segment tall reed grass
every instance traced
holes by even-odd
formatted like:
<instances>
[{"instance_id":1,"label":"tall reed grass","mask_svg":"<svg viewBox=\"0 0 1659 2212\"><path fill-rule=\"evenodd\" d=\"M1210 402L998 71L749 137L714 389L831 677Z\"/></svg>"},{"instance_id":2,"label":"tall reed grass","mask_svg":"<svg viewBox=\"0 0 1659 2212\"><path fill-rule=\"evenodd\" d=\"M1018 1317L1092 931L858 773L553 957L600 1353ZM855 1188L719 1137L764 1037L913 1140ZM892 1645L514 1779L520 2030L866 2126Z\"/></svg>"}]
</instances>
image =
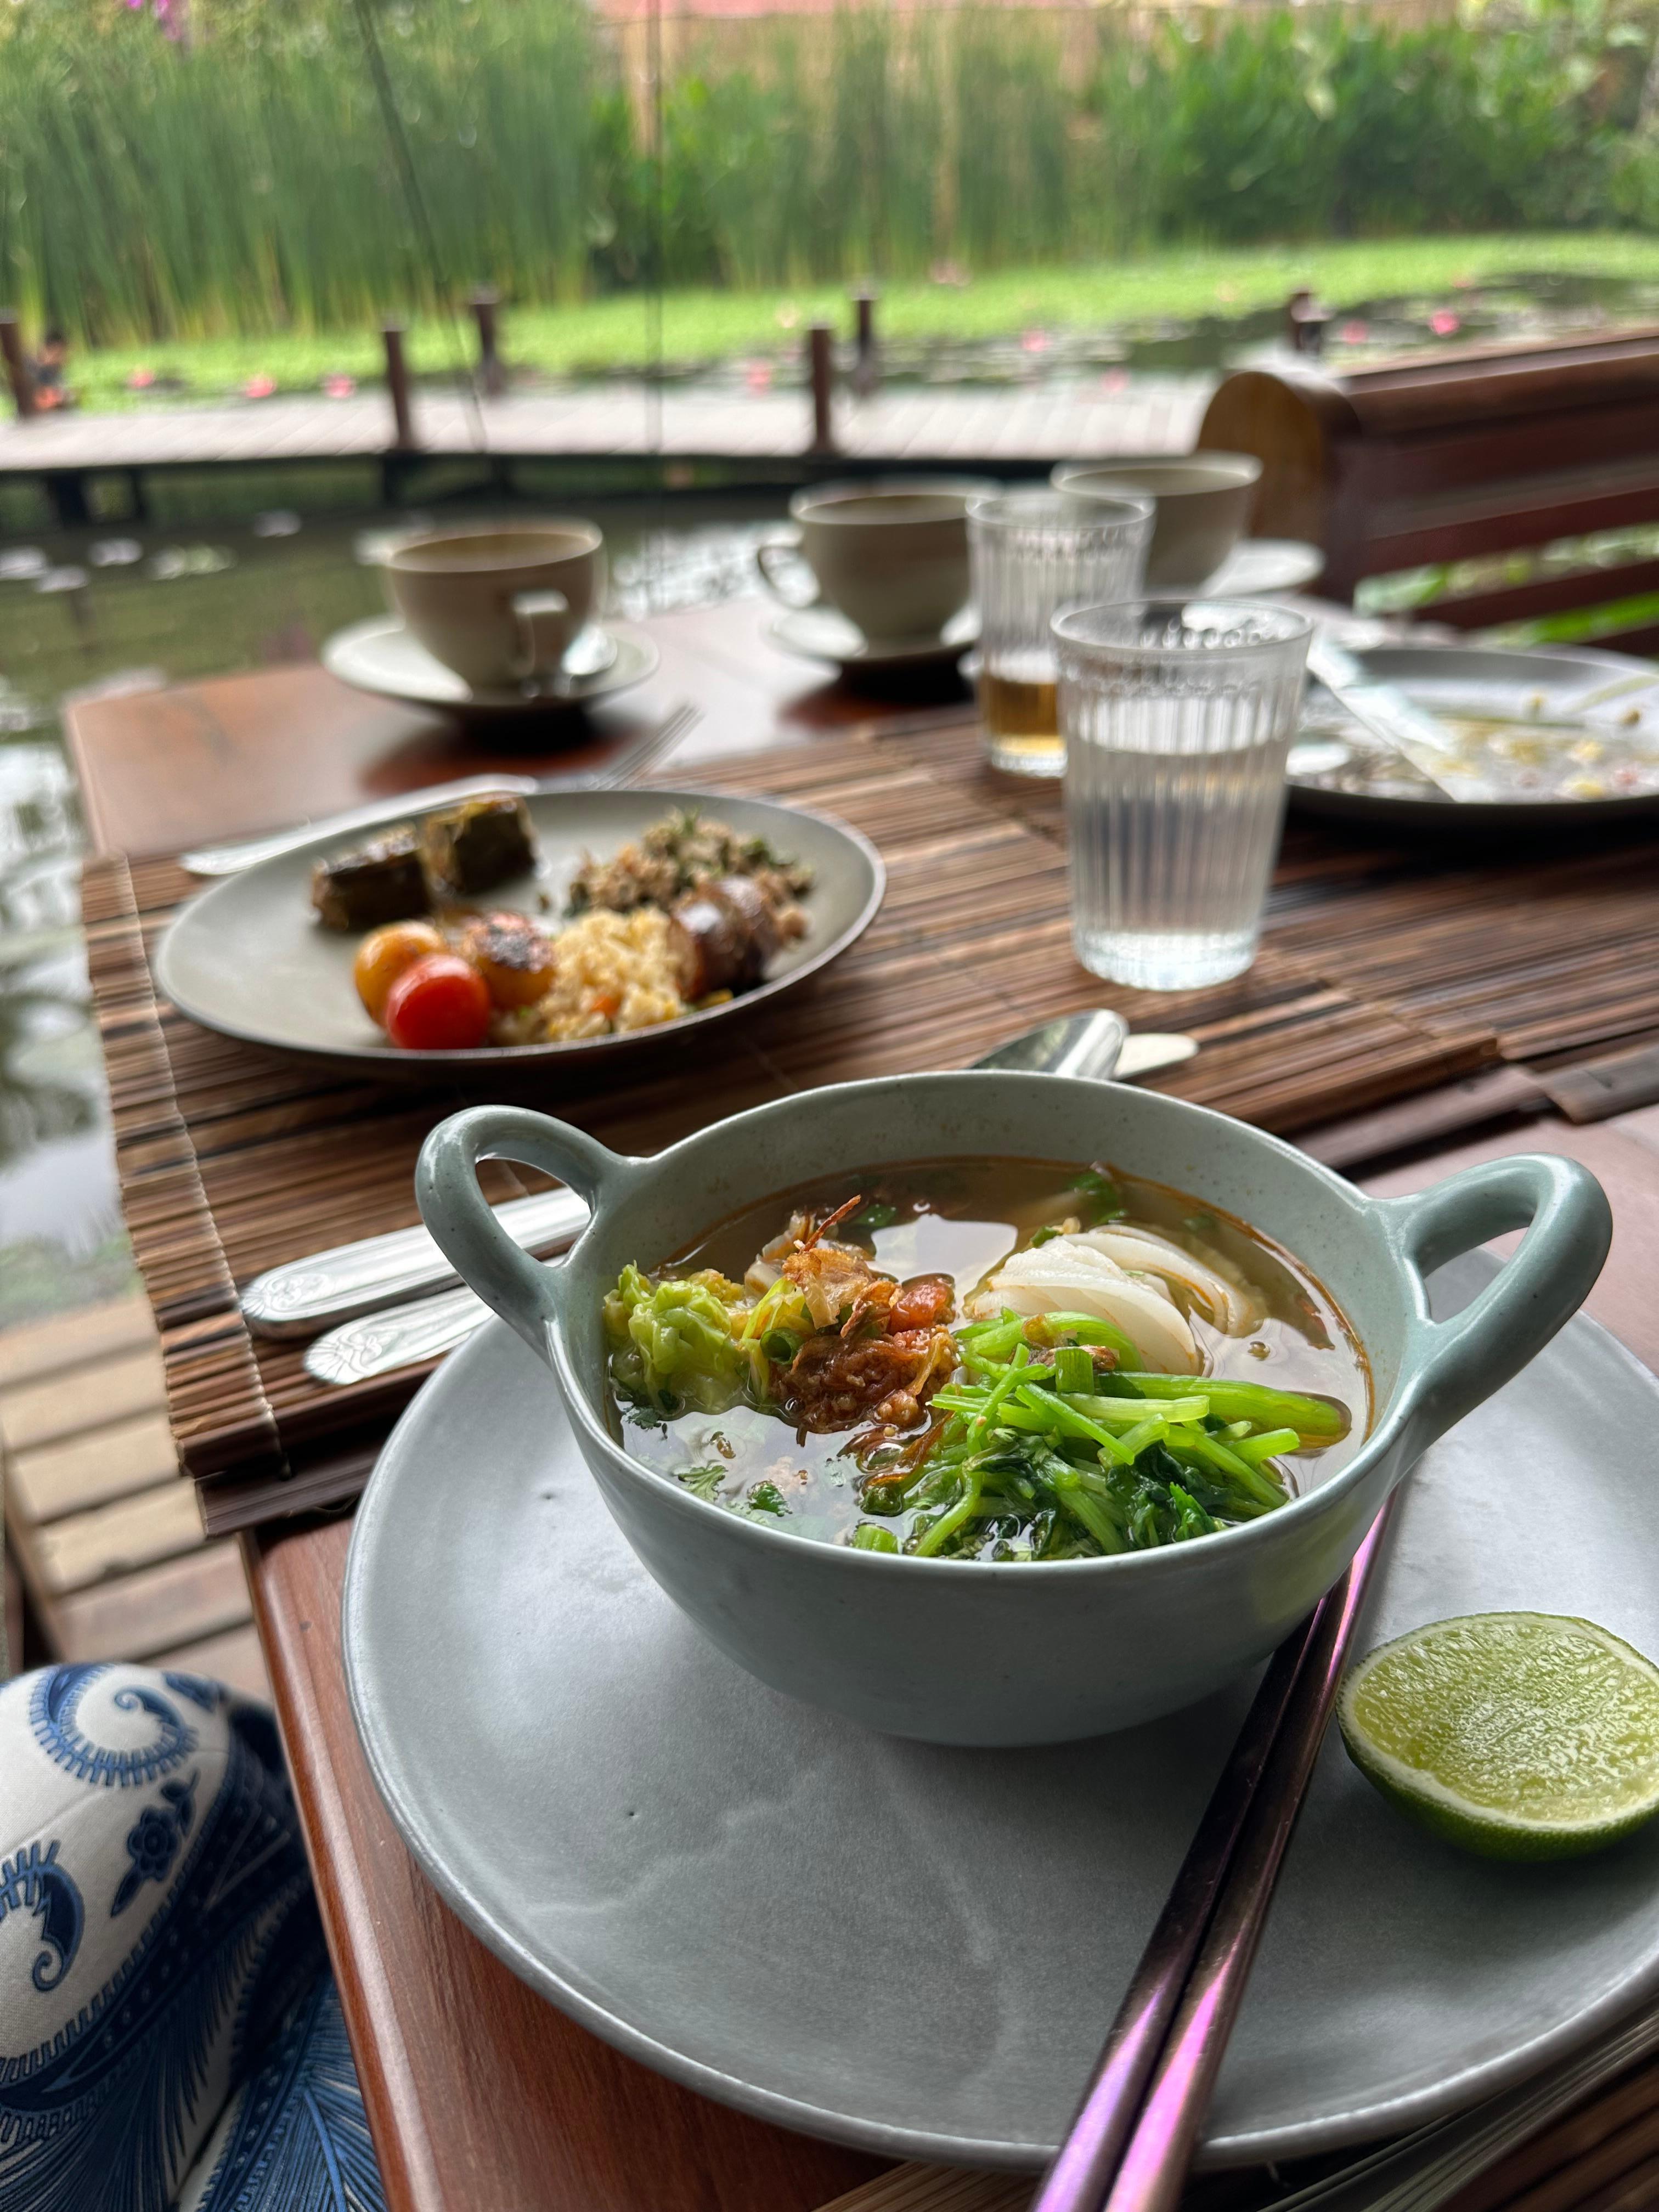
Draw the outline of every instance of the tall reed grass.
<instances>
[{"instance_id":1,"label":"tall reed grass","mask_svg":"<svg viewBox=\"0 0 1659 2212\"><path fill-rule=\"evenodd\" d=\"M1638 111L1655 18L1616 13L1652 0L1519 0L1520 15L1405 27L1348 6L1132 21L1109 9L1051 15L1028 9L896 14L860 6L827 20L771 18L682 46L665 95L660 233L648 113L626 60L578 0L375 0L380 38L437 245L435 268L410 214L350 7L307 14L305 0L196 0L188 43L108 0L16 0L0 27L0 295L94 343L354 327L387 309L429 310L442 290L485 279L521 301L550 302L647 281L736 287L923 272L944 260L983 269L1122 253L1151 241L1232 241L1650 221L1659 206L1659 151Z\"/></svg>"}]
</instances>

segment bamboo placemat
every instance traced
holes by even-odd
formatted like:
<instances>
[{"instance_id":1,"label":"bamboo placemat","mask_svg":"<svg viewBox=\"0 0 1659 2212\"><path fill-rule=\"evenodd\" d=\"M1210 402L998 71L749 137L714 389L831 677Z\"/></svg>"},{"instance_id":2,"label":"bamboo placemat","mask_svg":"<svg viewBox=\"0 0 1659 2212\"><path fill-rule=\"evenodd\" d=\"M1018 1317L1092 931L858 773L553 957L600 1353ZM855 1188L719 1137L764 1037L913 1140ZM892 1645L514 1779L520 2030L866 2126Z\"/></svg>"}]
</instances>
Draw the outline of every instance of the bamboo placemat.
<instances>
[{"instance_id":1,"label":"bamboo placemat","mask_svg":"<svg viewBox=\"0 0 1659 2212\"><path fill-rule=\"evenodd\" d=\"M648 1152L720 1116L817 1083L960 1065L1040 1018L1115 1001L1141 1027L1193 1031L1202 1050L1157 1085L1285 1133L1366 1110L1510 1057L1659 1030L1659 916L1649 895L1656 846L1650 841L1550 864L1455 866L1293 828L1286 843L1261 956L1246 977L1200 994L1116 992L1079 969L1070 951L1063 845L1053 791L1008 785L984 772L972 727L877 731L711 765L697 780L712 789L761 791L842 817L874 839L890 870L886 903L861 944L812 984L732 1026L687 1066L668 1037L599 1073L521 1079L513 1092L577 1121L622 1150ZM123 1203L163 1337L172 1419L187 1471L235 1496L238 1521L314 1497L300 1476L320 1460L366 1472L383 1428L422 1379L421 1369L342 1389L313 1383L296 1346L251 1340L236 1307L234 1285L281 1261L412 1221L411 1171L424 1133L470 1097L459 1088L383 1088L204 1032L154 995L148 955L175 906L197 886L167 860L135 864L112 854L88 863L83 890L94 1000L107 1062ZM514 1171L498 1166L492 1196L523 1188ZM1620 958L1608 921L1637 951Z\"/></svg>"}]
</instances>

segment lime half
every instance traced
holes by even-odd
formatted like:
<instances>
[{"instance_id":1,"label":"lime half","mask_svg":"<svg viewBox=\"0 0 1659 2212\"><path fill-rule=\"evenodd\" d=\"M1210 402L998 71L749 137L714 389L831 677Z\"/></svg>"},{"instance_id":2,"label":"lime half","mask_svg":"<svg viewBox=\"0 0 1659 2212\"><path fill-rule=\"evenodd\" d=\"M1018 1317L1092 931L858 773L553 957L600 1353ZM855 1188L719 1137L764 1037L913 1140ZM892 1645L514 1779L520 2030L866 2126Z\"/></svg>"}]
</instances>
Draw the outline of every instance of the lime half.
<instances>
[{"instance_id":1,"label":"lime half","mask_svg":"<svg viewBox=\"0 0 1659 2212\"><path fill-rule=\"evenodd\" d=\"M1383 1795L1425 1826L1471 1850L1497 1858L1537 1859L1583 1854L1607 1846L1659 1812L1659 1668L1620 1638L1583 1619L1522 1612L1468 1615L1426 1626L1373 1651L1346 1675L1336 1711L1349 1756Z\"/></svg>"}]
</instances>

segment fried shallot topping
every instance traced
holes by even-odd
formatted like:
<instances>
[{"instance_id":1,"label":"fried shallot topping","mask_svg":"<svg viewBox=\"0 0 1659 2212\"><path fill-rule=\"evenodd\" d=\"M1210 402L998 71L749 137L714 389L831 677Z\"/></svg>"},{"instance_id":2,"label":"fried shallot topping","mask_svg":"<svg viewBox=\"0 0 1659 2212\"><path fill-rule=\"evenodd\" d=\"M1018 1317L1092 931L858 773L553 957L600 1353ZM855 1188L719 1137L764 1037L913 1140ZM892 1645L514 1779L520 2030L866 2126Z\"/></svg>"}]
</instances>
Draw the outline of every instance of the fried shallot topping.
<instances>
[{"instance_id":1,"label":"fried shallot topping","mask_svg":"<svg viewBox=\"0 0 1659 2212\"><path fill-rule=\"evenodd\" d=\"M830 1432L869 1420L897 1432L921 1420L927 1397L955 1369L957 1348L947 1326L955 1311L954 1285L947 1276L925 1276L904 1285L876 1270L868 1255L826 1234L863 1202L857 1195L818 1223L792 1222L787 1252L773 1246L762 1256L799 1291L817 1332L805 1341L776 1378L779 1401L787 1416L811 1431Z\"/></svg>"}]
</instances>

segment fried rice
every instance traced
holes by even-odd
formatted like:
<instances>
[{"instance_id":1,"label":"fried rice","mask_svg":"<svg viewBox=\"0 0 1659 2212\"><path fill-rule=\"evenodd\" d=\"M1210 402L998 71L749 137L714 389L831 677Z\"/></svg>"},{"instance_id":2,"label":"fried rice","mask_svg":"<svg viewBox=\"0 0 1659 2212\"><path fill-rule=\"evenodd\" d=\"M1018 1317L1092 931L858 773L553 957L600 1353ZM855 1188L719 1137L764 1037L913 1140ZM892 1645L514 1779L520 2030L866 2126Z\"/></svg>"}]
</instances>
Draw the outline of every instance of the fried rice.
<instances>
[{"instance_id":1,"label":"fried rice","mask_svg":"<svg viewBox=\"0 0 1659 2212\"><path fill-rule=\"evenodd\" d=\"M678 969L671 944L669 915L659 908L641 906L626 913L593 908L551 937L556 971L550 989L534 1005L497 1015L491 1030L492 1042L510 1044L576 1040L639 1030L678 1018L690 1010L678 988Z\"/></svg>"}]
</instances>

